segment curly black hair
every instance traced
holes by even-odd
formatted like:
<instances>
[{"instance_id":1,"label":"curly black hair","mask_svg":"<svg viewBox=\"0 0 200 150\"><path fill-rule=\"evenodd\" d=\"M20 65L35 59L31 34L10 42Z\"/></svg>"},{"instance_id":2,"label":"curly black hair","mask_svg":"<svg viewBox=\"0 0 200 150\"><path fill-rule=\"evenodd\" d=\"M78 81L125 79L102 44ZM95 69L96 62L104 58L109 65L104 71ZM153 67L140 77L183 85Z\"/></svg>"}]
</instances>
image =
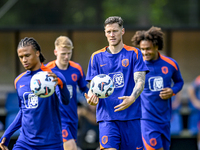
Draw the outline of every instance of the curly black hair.
<instances>
[{"instance_id":1,"label":"curly black hair","mask_svg":"<svg viewBox=\"0 0 200 150\"><path fill-rule=\"evenodd\" d=\"M140 41L143 40L147 40L152 42L154 46L158 46L158 50L162 50L163 48L164 43L163 41L163 37L164 33L162 32L161 28L156 27L152 26L149 30L145 31L146 30L138 31L136 32L134 36L133 36L131 40L133 45L133 46L138 47L139 47Z\"/></svg>"}]
</instances>

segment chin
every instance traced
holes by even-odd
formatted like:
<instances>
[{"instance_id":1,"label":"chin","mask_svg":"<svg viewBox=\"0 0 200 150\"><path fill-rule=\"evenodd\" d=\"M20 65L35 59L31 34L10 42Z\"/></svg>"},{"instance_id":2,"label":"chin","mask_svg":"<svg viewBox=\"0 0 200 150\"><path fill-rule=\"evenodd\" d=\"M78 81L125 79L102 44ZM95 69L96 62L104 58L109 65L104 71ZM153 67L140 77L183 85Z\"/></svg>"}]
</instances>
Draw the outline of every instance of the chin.
<instances>
[{"instance_id":1,"label":"chin","mask_svg":"<svg viewBox=\"0 0 200 150\"><path fill-rule=\"evenodd\" d=\"M62 63L63 66L65 66L69 63L67 62Z\"/></svg>"},{"instance_id":2,"label":"chin","mask_svg":"<svg viewBox=\"0 0 200 150\"><path fill-rule=\"evenodd\" d=\"M116 46L120 43L112 43L111 46Z\"/></svg>"},{"instance_id":3,"label":"chin","mask_svg":"<svg viewBox=\"0 0 200 150\"><path fill-rule=\"evenodd\" d=\"M117 42L117 41L113 42L110 42L111 47L112 46L115 46L119 45L120 41Z\"/></svg>"},{"instance_id":4,"label":"chin","mask_svg":"<svg viewBox=\"0 0 200 150\"><path fill-rule=\"evenodd\" d=\"M147 61L150 61L151 59L152 58L147 58L145 57L146 62Z\"/></svg>"},{"instance_id":5,"label":"chin","mask_svg":"<svg viewBox=\"0 0 200 150\"><path fill-rule=\"evenodd\" d=\"M29 67L25 67L24 65L24 69L29 70Z\"/></svg>"}]
</instances>

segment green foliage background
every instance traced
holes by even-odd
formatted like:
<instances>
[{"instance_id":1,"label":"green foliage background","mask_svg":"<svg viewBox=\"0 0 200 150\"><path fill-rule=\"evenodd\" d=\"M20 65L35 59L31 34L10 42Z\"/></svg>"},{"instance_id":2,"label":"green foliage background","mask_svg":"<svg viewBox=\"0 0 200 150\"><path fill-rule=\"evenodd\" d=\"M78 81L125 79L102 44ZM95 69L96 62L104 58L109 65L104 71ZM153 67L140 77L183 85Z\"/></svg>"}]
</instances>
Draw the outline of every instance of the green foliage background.
<instances>
[{"instance_id":1,"label":"green foliage background","mask_svg":"<svg viewBox=\"0 0 200 150\"><path fill-rule=\"evenodd\" d=\"M0 19L0 27L17 26L28 26L37 25L52 26L56 25L69 26L97 26L102 25L105 19L110 16L116 15L122 17L126 25L131 26L146 26L157 25L165 27L200 27L200 4L199 0L133 0L18 0ZM0 10L9 0L0 0Z\"/></svg>"}]
</instances>

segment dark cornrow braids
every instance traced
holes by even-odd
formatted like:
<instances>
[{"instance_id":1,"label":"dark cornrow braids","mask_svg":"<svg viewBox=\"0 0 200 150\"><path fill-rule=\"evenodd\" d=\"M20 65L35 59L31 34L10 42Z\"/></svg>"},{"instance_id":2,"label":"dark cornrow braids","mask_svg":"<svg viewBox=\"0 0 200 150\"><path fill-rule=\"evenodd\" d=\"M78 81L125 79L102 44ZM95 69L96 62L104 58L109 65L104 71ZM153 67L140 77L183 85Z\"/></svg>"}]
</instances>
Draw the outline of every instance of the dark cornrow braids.
<instances>
[{"instance_id":1,"label":"dark cornrow braids","mask_svg":"<svg viewBox=\"0 0 200 150\"><path fill-rule=\"evenodd\" d=\"M164 43L163 40L163 31L162 33L161 28L155 27L154 26L150 28L150 29L146 31L142 30L144 31L137 31L135 35L133 36L131 40L133 45L137 47L139 47L140 41L143 40L147 40L152 41L152 42L154 46L158 46L158 50L162 50L163 48Z\"/></svg>"},{"instance_id":2,"label":"dark cornrow braids","mask_svg":"<svg viewBox=\"0 0 200 150\"><path fill-rule=\"evenodd\" d=\"M44 56L42 55L40 46L39 45L35 39L34 38L30 38L26 37L20 41L18 45L18 49L22 47L31 46L35 49L35 50L40 52L39 58L41 63L43 63L45 60Z\"/></svg>"}]
</instances>

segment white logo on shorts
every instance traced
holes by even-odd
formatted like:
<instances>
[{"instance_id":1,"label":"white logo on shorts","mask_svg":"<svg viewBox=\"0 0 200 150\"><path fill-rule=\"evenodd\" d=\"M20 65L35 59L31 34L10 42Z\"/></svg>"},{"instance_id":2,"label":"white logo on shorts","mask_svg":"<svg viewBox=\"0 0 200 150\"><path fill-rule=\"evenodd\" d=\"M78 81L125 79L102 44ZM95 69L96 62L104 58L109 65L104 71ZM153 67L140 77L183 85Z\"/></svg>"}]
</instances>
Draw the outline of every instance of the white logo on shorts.
<instances>
[{"instance_id":1,"label":"white logo on shorts","mask_svg":"<svg viewBox=\"0 0 200 150\"><path fill-rule=\"evenodd\" d=\"M161 91L163 89L164 85L163 78L160 76L156 76L158 77L150 77L148 81L149 85L149 89L152 91Z\"/></svg>"}]
</instances>

